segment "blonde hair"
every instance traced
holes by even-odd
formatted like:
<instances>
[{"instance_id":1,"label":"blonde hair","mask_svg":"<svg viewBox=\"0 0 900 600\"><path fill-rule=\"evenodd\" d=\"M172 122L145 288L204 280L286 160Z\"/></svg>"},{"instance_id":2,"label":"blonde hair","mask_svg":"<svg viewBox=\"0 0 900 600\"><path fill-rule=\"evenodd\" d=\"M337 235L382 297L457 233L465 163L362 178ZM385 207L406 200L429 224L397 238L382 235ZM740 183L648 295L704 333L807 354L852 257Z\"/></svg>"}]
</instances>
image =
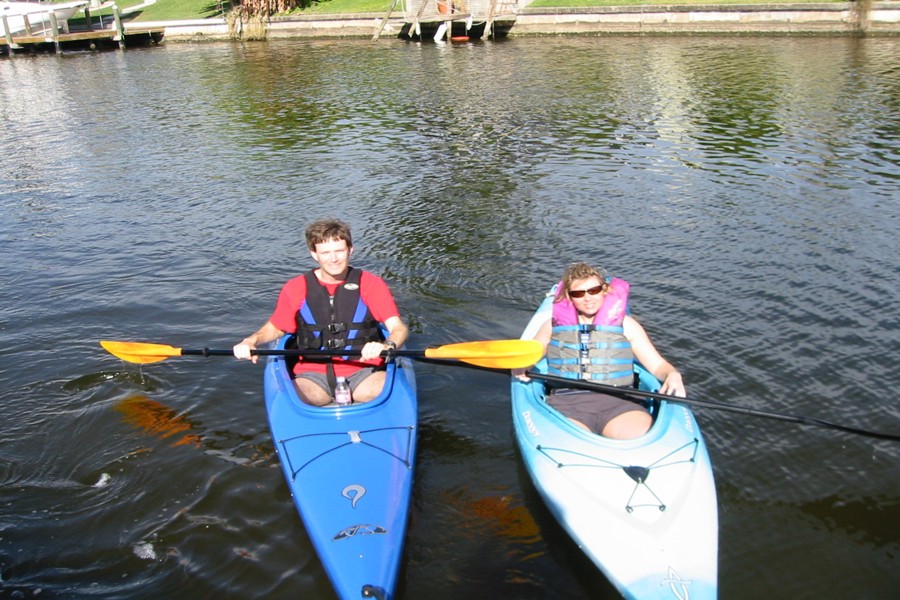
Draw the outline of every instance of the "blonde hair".
<instances>
[{"instance_id":1,"label":"blonde hair","mask_svg":"<svg viewBox=\"0 0 900 600\"><path fill-rule=\"evenodd\" d=\"M558 302L570 299L568 293L570 287L574 281L583 280L596 276L604 287L606 284L606 274L603 269L597 268L583 262L570 264L564 271L554 302Z\"/></svg>"}]
</instances>

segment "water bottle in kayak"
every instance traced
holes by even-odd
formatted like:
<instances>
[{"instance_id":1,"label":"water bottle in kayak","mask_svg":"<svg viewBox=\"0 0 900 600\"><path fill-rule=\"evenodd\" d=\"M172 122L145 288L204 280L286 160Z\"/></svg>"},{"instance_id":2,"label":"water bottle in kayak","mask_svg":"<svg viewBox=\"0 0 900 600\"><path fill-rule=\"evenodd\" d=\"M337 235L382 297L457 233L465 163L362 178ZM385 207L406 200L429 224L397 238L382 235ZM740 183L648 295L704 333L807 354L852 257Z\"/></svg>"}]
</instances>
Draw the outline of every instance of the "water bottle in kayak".
<instances>
[{"instance_id":1,"label":"water bottle in kayak","mask_svg":"<svg viewBox=\"0 0 900 600\"><path fill-rule=\"evenodd\" d=\"M352 403L351 391L345 377L338 377L335 389L335 403L342 406L346 406Z\"/></svg>"}]
</instances>

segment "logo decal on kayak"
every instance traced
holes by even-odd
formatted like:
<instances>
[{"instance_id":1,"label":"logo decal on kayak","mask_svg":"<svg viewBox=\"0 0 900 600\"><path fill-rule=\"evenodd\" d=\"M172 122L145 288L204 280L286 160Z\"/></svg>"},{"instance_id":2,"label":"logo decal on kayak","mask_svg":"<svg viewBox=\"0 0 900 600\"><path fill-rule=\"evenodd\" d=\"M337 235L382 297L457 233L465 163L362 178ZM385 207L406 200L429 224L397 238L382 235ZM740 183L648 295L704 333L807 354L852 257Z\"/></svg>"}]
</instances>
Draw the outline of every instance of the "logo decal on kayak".
<instances>
[{"instance_id":1,"label":"logo decal on kayak","mask_svg":"<svg viewBox=\"0 0 900 600\"><path fill-rule=\"evenodd\" d=\"M683 580L672 567L668 567L668 578L663 580L660 585L668 585L674 596L679 600L690 600L690 593L687 586L693 582L689 580Z\"/></svg>"},{"instance_id":2,"label":"logo decal on kayak","mask_svg":"<svg viewBox=\"0 0 900 600\"><path fill-rule=\"evenodd\" d=\"M345 487L342 491L342 496L350 500L352 508L355 508L360 499L366 494L366 490L363 486L356 484L352 484Z\"/></svg>"},{"instance_id":3,"label":"logo decal on kayak","mask_svg":"<svg viewBox=\"0 0 900 600\"><path fill-rule=\"evenodd\" d=\"M530 434L534 437L540 437L540 433L533 421L531 415L531 411L526 410L522 414L526 426Z\"/></svg>"},{"instance_id":4,"label":"logo decal on kayak","mask_svg":"<svg viewBox=\"0 0 900 600\"><path fill-rule=\"evenodd\" d=\"M367 524L359 524L344 529L333 537L333 541L337 541L360 535L368 535L383 534L387 533L387 529L379 525Z\"/></svg>"}]
</instances>

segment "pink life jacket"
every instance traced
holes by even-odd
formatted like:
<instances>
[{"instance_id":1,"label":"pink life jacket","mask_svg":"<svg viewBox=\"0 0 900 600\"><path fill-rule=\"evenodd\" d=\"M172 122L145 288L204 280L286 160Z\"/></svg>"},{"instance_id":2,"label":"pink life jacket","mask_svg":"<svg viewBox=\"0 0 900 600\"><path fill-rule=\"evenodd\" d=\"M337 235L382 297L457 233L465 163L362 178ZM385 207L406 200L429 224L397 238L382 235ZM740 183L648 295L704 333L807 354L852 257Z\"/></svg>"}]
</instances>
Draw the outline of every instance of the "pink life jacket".
<instances>
[{"instance_id":1,"label":"pink life jacket","mask_svg":"<svg viewBox=\"0 0 900 600\"><path fill-rule=\"evenodd\" d=\"M600 309L594 317L593 325L621 325L623 320L627 313L627 306L630 284L626 281L613 277L609 282L609 289L606 294ZM561 300L553 304L552 316L554 325L578 325L577 311L569 299L563 296ZM561 281L558 290L562 286Z\"/></svg>"},{"instance_id":2,"label":"pink life jacket","mask_svg":"<svg viewBox=\"0 0 900 600\"><path fill-rule=\"evenodd\" d=\"M579 324L577 311L571 301L565 298L553 304L552 315L552 334L547 349L548 373L572 379L584 379L601 382L617 386L630 386L634 384L633 362L634 358L630 343L624 335L623 320L627 313L628 292L630 285L624 280L613 278L601 305L591 324Z\"/></svg>"}]
</instances>

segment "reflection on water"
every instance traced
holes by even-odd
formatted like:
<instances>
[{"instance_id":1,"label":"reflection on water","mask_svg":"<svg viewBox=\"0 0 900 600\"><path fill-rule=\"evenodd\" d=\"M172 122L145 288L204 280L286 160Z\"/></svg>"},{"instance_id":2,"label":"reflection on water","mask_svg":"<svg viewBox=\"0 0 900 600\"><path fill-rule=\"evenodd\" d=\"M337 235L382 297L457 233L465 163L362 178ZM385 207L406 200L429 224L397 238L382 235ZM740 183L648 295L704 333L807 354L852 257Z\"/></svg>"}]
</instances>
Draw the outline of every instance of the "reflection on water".
<instances>
[{"instance_id":1,"label":"reflection on water","mask_svg":"<svg viewBox=\"0 0 900 600\"><path fill-rule=\"evenodd\" d=\"M632 283L632 307L662 352L684 371L691 396L889 431L900 430L900 412L887 391L900 386L894 358L900 349L897 195L900 190L900 78L896 38L620 37L546 38L447 46L342 40L238 44L168 44L148 50L0 59L0 247L0 423L0 594L55 597L333 597L279 471L261 396L261 367L226 359L176 359L140 368L120 363L97 348L98 339L152 341L184 347L229 347L266 319L283 281L312 265L301 238L312 218L339 216L354 227L356 265L385 275L412 330L411 349L460 340L516 338L542 295L572 260L593 261ZM897 539L888 524L900 522L895 484L899 450L885 442L697 409L716 472L720 504L721 597L893 597L900 586ZM466 368L417 364L421 414L418 471L400 597L596 598L617 596L548 514L522 471L509 428L507 377Z\"/></svg>"},{"instance_id":2,"label":"reflection on water","mask_svg":"<svg viewBox=\"0 0 900 600\"><path fill-rule=\"evenodd\" d=\"M509 496L487 496L467 503L463 508L463 512L483 521L501 537L514 544L536 543L539 539L539 529L533 518L525 507L512 505L516 498Z\"/></svg>"},{"instance_id":3,"label":"reflection on water","mask_svg":"<svg viewBox=\"0 0 900 600\"><path fill-rule=\"evenodd\" d=\"M177 413L168 407L142 395L135 395L124 399L116 404L115 408L121 413L127 422L140 428L150 435L164 439L176 436L172 446L185 445L199 446L202 440L201 434L194 432L198 427L183 415Z\"/></svg>"}]
</instances>

